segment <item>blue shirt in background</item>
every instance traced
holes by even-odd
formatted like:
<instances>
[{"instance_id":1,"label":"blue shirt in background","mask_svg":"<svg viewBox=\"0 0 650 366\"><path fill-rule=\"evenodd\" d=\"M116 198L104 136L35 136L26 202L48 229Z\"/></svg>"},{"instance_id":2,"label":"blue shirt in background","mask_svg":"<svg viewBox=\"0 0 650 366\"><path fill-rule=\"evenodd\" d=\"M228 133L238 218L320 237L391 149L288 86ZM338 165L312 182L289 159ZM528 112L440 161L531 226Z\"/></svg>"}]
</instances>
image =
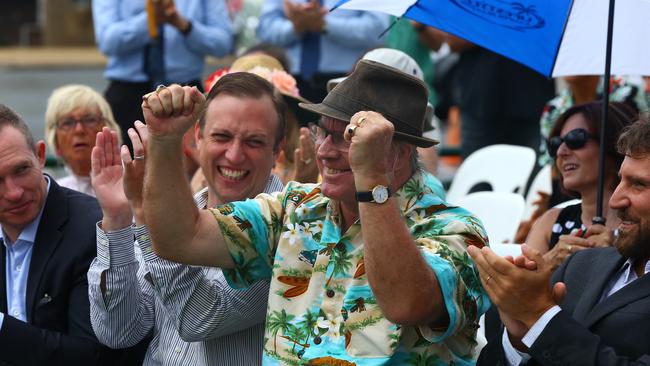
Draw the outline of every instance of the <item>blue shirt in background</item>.
<instances>
[{"instance_id":1,"label":"blue shirt in background","mask_svg":"<svg viewBox=\"0 0 650 366\"><path fill-rule=\"evenodd\" d=\"M184 83L202 78L205 56L210 55L221 58L231 52L233 42L231 25L228 15L228 11L223 0L185 0L176 2L177 11L192 23L192 29L186 36L169 24L164 24L164 59L166 79L170 82ZM96 42L100 51L109 57L104 75L107 79L131 82L145 82L150 80L144 70L145 49L151 41L148 31L145 1L119 0L92 0L92 7Z\"/></svg>"}]
</instances>

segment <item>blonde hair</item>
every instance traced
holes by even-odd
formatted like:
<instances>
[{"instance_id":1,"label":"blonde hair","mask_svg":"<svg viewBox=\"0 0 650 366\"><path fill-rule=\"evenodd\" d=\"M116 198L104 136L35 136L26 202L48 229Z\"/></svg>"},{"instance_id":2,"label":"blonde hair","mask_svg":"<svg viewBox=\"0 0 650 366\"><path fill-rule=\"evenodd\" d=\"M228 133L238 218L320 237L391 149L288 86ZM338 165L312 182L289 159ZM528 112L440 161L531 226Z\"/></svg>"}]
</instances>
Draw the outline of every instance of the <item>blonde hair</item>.
<instances>
[{"instance_id":1,"label":"blonde hair","mask_svg":"<svg viewBox=\"0 0 650 366\"><path fill-rule=\"evenodd\" d=\"M111 109L104 97L88 86L77 84L70 84L55 89L48 99L48 103L45 115L45 138L50 149L57 156L56 134L57 128L57 121L61 116L69 113L78 108L98 109L101 115L104 119L107 127L112 130L117 132L118 140L119 144L122 144L121 137L121 129L115 120Z\"/></svg>"}]
</instances>

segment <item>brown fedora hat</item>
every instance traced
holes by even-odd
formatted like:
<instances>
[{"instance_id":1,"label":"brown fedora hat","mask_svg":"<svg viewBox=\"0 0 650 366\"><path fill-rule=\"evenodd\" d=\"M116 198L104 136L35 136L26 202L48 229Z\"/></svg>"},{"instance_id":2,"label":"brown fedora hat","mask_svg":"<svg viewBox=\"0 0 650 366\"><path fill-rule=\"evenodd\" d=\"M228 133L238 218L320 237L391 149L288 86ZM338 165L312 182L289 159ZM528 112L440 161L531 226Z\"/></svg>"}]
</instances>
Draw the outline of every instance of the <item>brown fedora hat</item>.
<instances>
[{"instance_id":1,"label":"brown fedora hat","mask_svg":"<svg viewBox=\"0 0 650 366\"><path fill-rule=\"evenodd\" d=\"M426 113L428 93L427 89L423 82L414 76L405 73L392 67L371 60L360 60L352 74L332 89L321 103L317 104L299 103L300 107L319 114L348 122L354 114L360 111L374 111L380 113L395 126L395 138L420 147L431 147L439 142L422 136Z\"/></svg>"}]
</instances>

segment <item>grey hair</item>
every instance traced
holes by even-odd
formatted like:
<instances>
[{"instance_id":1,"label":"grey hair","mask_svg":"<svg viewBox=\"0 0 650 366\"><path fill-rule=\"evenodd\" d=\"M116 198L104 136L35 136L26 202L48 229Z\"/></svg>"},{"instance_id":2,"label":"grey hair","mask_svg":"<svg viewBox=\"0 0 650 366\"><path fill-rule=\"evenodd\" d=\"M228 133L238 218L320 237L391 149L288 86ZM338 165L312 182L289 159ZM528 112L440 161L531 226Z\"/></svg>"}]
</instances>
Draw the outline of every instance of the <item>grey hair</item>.
<instances>
[{"instance_id":1,"label":"grey hair","mask_svg":"<svg viewBox=\"0 0 650 366\"><path fill-rule=\"evenodd\" d=\"M48 103L45 115L45 138L50 149L57 156L56 133L57 121L63 115L70 113L76 109L81 107L90 108L97 108L104 119L107 127L117 132L118 142L121 146L121 129L115 120L111 108L103 96L88 86L77 84L70 84L55 89L48 99Z\"/></svg>"}]
</instances>

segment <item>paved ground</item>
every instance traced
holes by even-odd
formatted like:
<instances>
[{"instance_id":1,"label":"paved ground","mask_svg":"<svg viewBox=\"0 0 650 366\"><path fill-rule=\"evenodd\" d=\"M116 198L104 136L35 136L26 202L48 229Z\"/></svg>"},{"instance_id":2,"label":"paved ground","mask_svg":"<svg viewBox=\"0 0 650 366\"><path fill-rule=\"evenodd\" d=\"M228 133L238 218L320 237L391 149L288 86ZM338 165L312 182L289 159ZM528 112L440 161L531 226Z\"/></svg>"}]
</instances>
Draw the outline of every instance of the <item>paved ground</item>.
<instances>
[{"instance_id":1,"label":"paved ground","mask_svg":"<svg viewBox=\"0 0 650 366\"><path fill-rule=\"evenodd\" d=\"M95 48L69 48L64 49L44 48L0 48L0 102L9 106L18 112L28 123L36 138L43 137L43 120L48 96L54 88L71 83L79 83L89 85L102 93L107 84L102 75L105 59Z\"/></svg>"}]
</instances>

